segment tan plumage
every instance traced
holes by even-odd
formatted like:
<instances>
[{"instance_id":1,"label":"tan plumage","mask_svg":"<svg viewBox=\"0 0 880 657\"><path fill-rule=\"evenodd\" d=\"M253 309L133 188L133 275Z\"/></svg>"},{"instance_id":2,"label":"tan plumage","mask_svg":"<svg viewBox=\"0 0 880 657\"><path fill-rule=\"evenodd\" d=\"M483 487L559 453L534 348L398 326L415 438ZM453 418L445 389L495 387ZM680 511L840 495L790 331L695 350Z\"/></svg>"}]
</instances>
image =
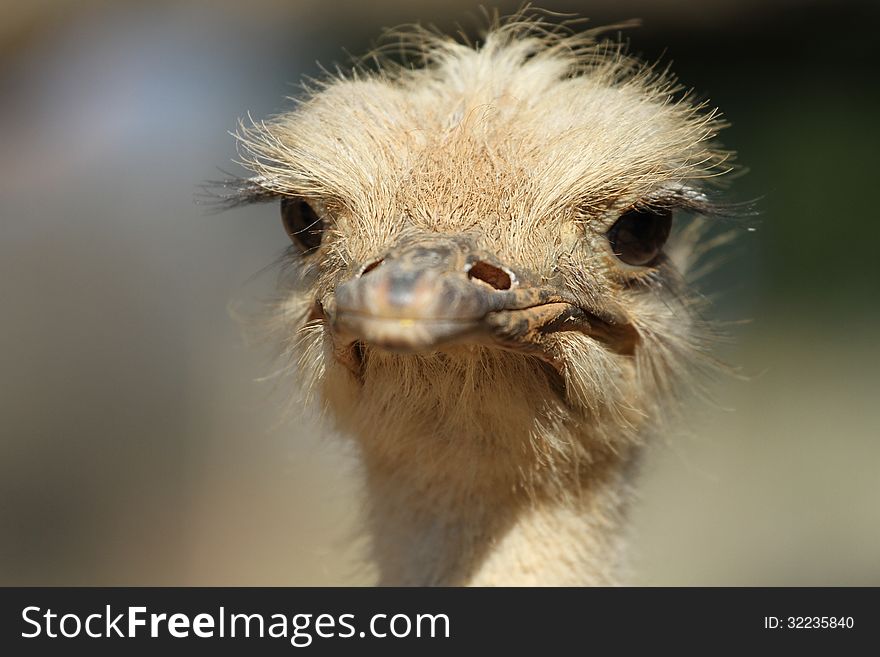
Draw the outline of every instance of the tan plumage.
<instances>
[{"instance_id":1,"label":"tan plumage","mask_svg":"<svg viewBox=\"0 0 880 657\"><path fill-rule=\"evenodd\" d=\"M669 208L707 211L706 183L724 171L729 156L712 142L721 124L715 114L680 93L671 77L628 57L617 43L599 40L600 31L575 34L521 17L494 24L478 49L419 29L403 34L404 47L422 61L418 68L400 66L380 57L378 71L331 77L307 93L290 113L240 127L242 161L255 175L242 185L243 195L307 199L325 225L321 245L315 252L293 253L274 321L294 360L302 390L318 392L336 426L358 442L365 467L370 531L383 582L405 584L565 584L617 582L622 561L621 528L633 466L646 437L672 412L682 382L704 361L706 336L683 278L699 231L686 231L650 266L629 266L613 254L606 232L630 208L663 214ZM437 337L437 308L416 317L376 308L406 276L406 253L436 252L446 235L460 239L451 248L464 270L413 271L429 294L444 287L507 307L476 320L480 330L450 339ZM523 304L522 295L541 289L541 305ZM468 274L476 261L485 263L490 276ZM345 289L347 304L361 304L356 313L338 306Z\"/></svg>"}]
</instances>

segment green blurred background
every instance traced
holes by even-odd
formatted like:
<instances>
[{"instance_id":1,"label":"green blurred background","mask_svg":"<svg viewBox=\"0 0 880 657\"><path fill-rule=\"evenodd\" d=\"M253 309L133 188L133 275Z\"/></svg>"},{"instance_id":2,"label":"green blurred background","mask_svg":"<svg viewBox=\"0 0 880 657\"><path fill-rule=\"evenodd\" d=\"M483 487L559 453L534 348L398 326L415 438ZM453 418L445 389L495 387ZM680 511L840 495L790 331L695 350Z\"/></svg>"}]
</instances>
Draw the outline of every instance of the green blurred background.
<instances>
[{"instance_id":1,"label":"green blurred background","mask_svg":"<svg viewBox=\"0 0 880 657\"><path fill-rule=\"evenodd\" d=\"M267 349L247 345L229 311L230 301L252 306L271 294L275 272L264 270L287 245L274 205L211 216L192 203L195 186L232 166L234 122L249 111L258 118L283 108L300 77L366 49L384 27L416 21L474 33L482 23L477 3L454 0L422 2L65 2L6 3L0 13L0 308L0 584L369 584L372 571L359 563L357 469L346 443L322 435L308 419L285 413L284 382L257 382L275 369ZM641 16L644 26L627 31L634 51L671 63L682 80L721 107L732 124L723 137L749 171L729 191L734 201L760 197L761 218L731 225L741 234L726 263L704 283L722 320L751 319L730 329L735 339L719 352L750 378L721 380L712 387L716 405L695 404L690 429L654 445L646 461L635 518L634 582L646 584L880 584L880 363L877 258L880 230L877 205L877 3L732 0L545 2L547 8L589 16L598 24ZM499 1L503 14L517 5Z\"/></svg>"}]
</instances>

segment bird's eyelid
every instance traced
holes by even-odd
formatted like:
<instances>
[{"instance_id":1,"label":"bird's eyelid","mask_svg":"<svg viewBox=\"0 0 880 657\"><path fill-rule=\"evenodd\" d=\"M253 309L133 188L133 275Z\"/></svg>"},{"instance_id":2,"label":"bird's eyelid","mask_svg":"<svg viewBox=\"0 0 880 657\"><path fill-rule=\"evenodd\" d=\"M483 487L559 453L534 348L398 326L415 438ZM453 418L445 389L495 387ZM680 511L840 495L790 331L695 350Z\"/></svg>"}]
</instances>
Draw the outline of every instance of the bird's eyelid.
<instances>
[{"instance_id":1,"label":"bird's eyelid","mask_svg":"<svg viewBox=\"0 0 880 657\"><path fill-rule=\"evenodd\" d=\"M711 205L710 199L703 191L695 187L682 183L671 183L662 186L656 190L644 196L634 205L648 208L669 209L680 209L691 210L700 212L709 209Z\"/></svg>"},{"instance_id":2,"label":"bird's eyelid","mask_svg":"<svg viewBox=\"0 0 880 657\"><path fill-rule=\"evenodd\" d=\"M668 183L638 197L618 198L599 212L601 217L600 225L609 228L621 216L627 212L634 210L660 213L672 210L682 210L704 215L727 214L719 211L724 207L710 199L708 195L699 188L682 183ZM587 207L584 214L595 216L598 210Z\"/></svg>"}]
</instances>

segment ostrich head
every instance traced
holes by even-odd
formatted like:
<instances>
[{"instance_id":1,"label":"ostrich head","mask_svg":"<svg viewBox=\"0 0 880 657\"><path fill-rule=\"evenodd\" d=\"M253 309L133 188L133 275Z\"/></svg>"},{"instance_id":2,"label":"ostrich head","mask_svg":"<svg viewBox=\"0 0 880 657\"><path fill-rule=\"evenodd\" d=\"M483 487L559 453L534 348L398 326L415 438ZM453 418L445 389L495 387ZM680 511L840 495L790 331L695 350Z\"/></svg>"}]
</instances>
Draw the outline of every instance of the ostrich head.
<instances>
[{"instance_id":1,"label":"ostrich head","mask_svg":"<svg viewBox=\"0 0 880 657\"><path fill-rule=\"evenodd\" d=\"M478 49L418 30L404 37L406 49L416 51L422 66L406 68L379 58L378 70L330 78L309 90L293 111L239 129L244 164L255 174L240 184L240 201L279 199L283 224L292 242L276 317L305 389L317 389L338 426L357 437L377 490L400 486L430 507L507 508L508 500L563 499L587 482L612 477L608 462L629 462L634 445L664 417L680 380L702 351L703 339L683 277L684 255L695 251L694 240L680 234L678 249L667 243L676 212L707 213L706 181L721 172L727 155L711 143L720 124L715 115L680 93L672 79L626 55L618 44L598 40L597 32L576 35L520 20L494 26Z\"/></svg>"}]
</instances>

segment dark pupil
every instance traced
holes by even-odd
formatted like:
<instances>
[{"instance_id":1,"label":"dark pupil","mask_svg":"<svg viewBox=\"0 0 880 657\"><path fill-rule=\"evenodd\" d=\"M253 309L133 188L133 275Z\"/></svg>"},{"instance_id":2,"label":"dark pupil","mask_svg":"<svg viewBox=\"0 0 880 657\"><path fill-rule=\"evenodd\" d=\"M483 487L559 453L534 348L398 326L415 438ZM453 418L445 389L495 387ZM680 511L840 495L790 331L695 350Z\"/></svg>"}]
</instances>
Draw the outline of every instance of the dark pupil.
<instances>
[{"instance_id":1,"label":"dark pupil","mask_svg":"<svg viewBox=\"0 0 880 657\"><path fill-rule=\"evenodd\" d=\"M281 200L281 214L284 227L291 240L298 244L307 252L316 250L320 245L324 227L321 219L307 202L301 199L291 198Z\"/></svg>"},{"instance_id":2,"label":"dark pupil","mask_svg":"<svg viewBox=\"0 0 880 657\"><path fill-rule=\"evenodd\" d=\"M628 264L638 266L648 265L657 258L670 233L672 217L670 211L630 210L622 215L606 234L608 238L614 253L619 259Z\"/></svg>"}]
</instances>

